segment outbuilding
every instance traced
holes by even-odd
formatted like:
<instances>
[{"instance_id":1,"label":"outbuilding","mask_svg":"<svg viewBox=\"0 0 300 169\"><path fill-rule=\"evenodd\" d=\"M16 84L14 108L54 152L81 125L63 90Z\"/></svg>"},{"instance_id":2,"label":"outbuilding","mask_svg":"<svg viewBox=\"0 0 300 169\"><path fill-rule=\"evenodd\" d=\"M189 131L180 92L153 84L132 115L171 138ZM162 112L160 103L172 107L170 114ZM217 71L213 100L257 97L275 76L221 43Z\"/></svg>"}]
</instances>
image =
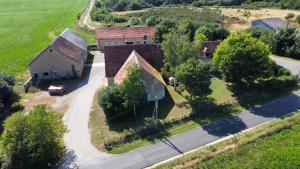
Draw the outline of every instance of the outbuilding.
<instances>
[{"instance_id":1,"label":"outbuilding","mask_svg":"<svg viewBox=\"0 0 300 169\"><path fill-rule=\"evenodd\" d=\"M82 38L75 34L69 29L67 28L57 37L30 62L29 67L30 72L31 76L34 81L49 80L69 78L75 78L81 76L88 53L87 48L88 43L86 39Z\"/></svg>"},{"instance_id":2,"label":"outbuilding","mask_svg":"<svg viewBox=\"0 0 300 169\"><path fill-rule=\"evenodd\" d=\"M140 55L134 50L132 52L120 69L114 78L114 82L117 84L121 84L128 74L128 71L131 66L136 65L141 69L141 80L142 80L145 87L145 91L147 96L147 101L155 101L163 99L165 96L165 87L166 85L160 73L153 67Z\"/></svg>"},{"instance_id":3,"label":"outbuilding","mask_svg":"<svg viewBox=\"0 0 300 169\"><path fill-rule=\"evenodd\" d=\"M277 30L281 28L287 28L288 26L288 22L285 21L279 18L267 18L265 19L261 19L252 21L251 24L252 27L261 27L271 31L273 31Z\"/></svg>"},{"instance_id":4,"label":"outbuilding","mask_svg":"<svg viewBox=\"0 0 300 169\"><path fill-rule=\"evenodd\" d=\"M101 50L106 46L124 45L127 44L149 44L153 42L153 38L156 30L155 27L125 27L123 28L100 28L96 30L96 32L97 48Z\"/></svg>"}]
</instances>

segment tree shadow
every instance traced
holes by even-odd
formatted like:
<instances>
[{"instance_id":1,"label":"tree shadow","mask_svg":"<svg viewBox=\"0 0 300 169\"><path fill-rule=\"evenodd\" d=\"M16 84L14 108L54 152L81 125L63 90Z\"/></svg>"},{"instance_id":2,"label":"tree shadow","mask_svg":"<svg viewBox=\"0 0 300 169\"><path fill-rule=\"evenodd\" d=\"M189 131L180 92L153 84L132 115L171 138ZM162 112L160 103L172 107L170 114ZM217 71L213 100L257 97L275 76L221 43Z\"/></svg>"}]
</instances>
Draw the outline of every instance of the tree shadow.
<instances>
[{"instance_id":1,"label":"tree shadow","mask_svg":"<svg viewBox=\"0 0 300 169\"><path fill-rule=\"evenodd\" d=\"M215 121L203 126L202 128L210 134L216 136L221 137L226 136L237 133L247 128L247 127L243 121L238 117L237 116L229 115L229 116L222 118L216 121Z\"/></svg>"},{"instance_id":2,"label":"tree shadow","mask_svg":"<svg viewBox=\"0 0 300 169\"><path fill-rule=\"evenodd\" d=\"M138 130L145 125L145 118L150 118L152 117L155 104L155 102L144 102L146 103L139 105L136 111L137 112L135 117L132 110L125 112L120 116L117 117L113 119L108 119L107 122L110 130L116 131L117 132L121 132L125 130L131 129L135 131ZM158 115L158 119L165 119L175 105L175 103L168 91L166 89L166 94L164 99L160 101L159 100Z\"/></svg>"},{"instance_id":3,"label":"tree shadow","mask_svg":"<svg viewBox=\"0 0 300 169\"><path fill-rule=\"evenodd\" d=\"M243 107L246 109L250 109L254 107L255 106L262 104L275 99L276 98L284 96L290 93L294 90L296 89L296 87L292 88L287 88L280 90L272 91L266 88L259 88L257 84L251 87L252 86L242 86L232 85L228 84L228 89L232 92L234 97L236 98L238 103Z\"/></svg>"},{"instance_id":4,"label":"tree shadow","mask_svg":"<svg viewBox=\"0 0 300 169\"><path fill-rule=\"evenodd\" d=\"M276 100L272 102L266 104L262 106L258 106L250 109L249 111L254 114L260 116L267 117L271 117L278 118L287 115L300 109L300 96L293 94L291 94L285 98L279 99L281 100Z\"/></svg>"}]
</instances>

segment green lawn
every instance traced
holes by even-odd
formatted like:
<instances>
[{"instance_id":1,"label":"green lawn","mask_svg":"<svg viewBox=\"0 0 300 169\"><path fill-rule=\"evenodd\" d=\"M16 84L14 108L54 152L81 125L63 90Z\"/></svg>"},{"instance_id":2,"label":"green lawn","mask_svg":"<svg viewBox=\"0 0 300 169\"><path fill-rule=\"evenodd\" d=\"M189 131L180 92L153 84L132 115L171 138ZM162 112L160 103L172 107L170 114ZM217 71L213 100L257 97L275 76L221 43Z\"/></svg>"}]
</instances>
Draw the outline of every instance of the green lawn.
<instances>
[{"instance_id":1,"label":"green lawn","mask_svg":"<svg viewBox=\"0 0 300 169\"><path fill-rule=\"evenodd\" d=\"M7 71L15 75L22 73L27 69L27 65L33 57L50 43L52 39L67 27L75 28L76 17L86 6L89 0L1 0L0 3L0 56L0 71Z\"/></svg>"},{"instance_id":2,"label":"green lawn","mask_svg":"<svg viewBox=\"0 0 300 169\"><path fill-rule=\"evenodd\" d=\"M191 129L210 122L220 117L233 113L239 112L243 110L242 107L237 104L232 92L228 90L224 81L217 79L212 82L211 87L213 91L210 97L215 101L202 107L204 107L199 114L199 117L195 118L184 123L167 129L164 133L157 133L150 137L152 139L143 139L113 147L109 152L116 154L123 153L150 143L165 136L178 134ZM97 104L96 99L91 113L89 125L92 137L92 143L99 149L104 149L103 142L123 136L130 131L138 131L140 127L144 126L145 122L145 117L151 117L153 110L153 104L149 104L137 110L137 117L131 116L120 120L107 122L104 114ZM187 116L193 111L195 111L186 98L174 91L172 87L168 85L167 90L167 95L165 99L159 102L159 119L163 122L169 121L174 119L178 120L185 116ZM208 115L201 115L201 113L206 113L205 111L210 108L214 109L212 114ZM216 108L221 104L228 104L226 108L220 109Z\"/></svg>"}]
</instances>

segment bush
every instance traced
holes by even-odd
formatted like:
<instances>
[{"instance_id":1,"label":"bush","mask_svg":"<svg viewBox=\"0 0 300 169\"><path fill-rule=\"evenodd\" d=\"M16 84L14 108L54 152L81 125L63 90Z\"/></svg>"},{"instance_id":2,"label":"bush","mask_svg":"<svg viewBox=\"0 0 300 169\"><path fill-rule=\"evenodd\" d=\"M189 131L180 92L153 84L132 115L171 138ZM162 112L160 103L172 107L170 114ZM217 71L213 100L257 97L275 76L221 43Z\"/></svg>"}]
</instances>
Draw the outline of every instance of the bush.
<instances>
[{"instance_id":1,"label":"bush","mask_svg":"<svg viewBox=\"0 0 300 169\"><path fill-rule=\"evenodd\" d=\"M107 116L112 117L113 117L122 113L125 109L123 104L125 101L124 97L119 87L114 85L113 86L109 86L104 88L100 93L98 100L98 104L100 105Z\"/></svg>"},{"instance_id":2,"label":"bush","mask_svg":"<svg viewBox=\"0 0 300 169\"><path fill-rule=\"evenodd\" d=\"M127 19L121 16L114 16L113 19L114 22L118 23L122 23L127 22Z\"/></svg>"},{"instance_id":3,"label":"bush","mask_svg":"<svg viewBox=\"0 0 300 169\"><path fill-rule=\"evenodd\" d=\"M184 84L180 83L176 86L175 90L176 92L181 93L182 93L186 90Z\"/></svg>"},{"instance_id":4,"label":"bush","mask_svg":"<svg viewBox=\"0 0 300 169\"><path fill-rule=\"evenodd\" d=\"M23 106L20 102L17 102L13 103L11 107L11 111L12 113L24 110L25 109L24 104Z\"/></svg>"},{"instance_id":5,"label":"bush","mask_svg":"<svg viewBox=\"0 0 300 169\"><path fill-rule=\"evenodd\" d=\"M295 76L291 75L290 76L286 75L282 75L284 76L275 77L271 77L273 78L260 80L258 82L259 88L263 90L267 90L273 92L281 91L284 90L289 89L296 86L298 82L298 80Z\"/></svg>"},{"instance_id":6,"label":"bush","mask_svg":"<svg viewBox=\"0 0 300 169\"><path fill-rule=\"evenodd\" d=\"M272 65L271 69L273 73L273 76L277 77L282 76L290 76L291 74L291 72L287 69L277 64L273 61L272 60Z\"/></svg>"},{"instance_id":7,"label":"bush","mask_svg":"<svg viewBox=\"0 0 300 169\"><path fill-rule=\"evenodd\" d=\"M139 18L135 17L131 17L133 18L130 18L129 23L131 26L139 25L141 23Z\"/></svg>"},{"instance_id":8,"label":"bush","mask_svg":"<svg viewBox=\"0 0 300 169\"><path fill-rule=\"evenodd\" d=\"M149 26L155 26L156 24L156 18L153 16L149 17L146 21L146 25Z\"/></svg>"}]
</instances>

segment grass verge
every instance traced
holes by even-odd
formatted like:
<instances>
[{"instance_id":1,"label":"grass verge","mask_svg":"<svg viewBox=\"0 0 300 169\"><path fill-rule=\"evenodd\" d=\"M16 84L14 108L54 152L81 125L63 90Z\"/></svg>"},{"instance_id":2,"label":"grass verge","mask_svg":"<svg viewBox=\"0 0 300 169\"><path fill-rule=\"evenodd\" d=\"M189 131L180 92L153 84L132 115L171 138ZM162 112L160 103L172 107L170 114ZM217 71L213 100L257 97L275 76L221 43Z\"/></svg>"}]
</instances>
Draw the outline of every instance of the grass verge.
<instances>
[{"instance_id":1,"label":"grass verge","mask_svg":"<svg viewBox=\"0 0 300 169\"><path fill-rule=\"evenodd\" d=\"M287 117L275 120L241 134L236 135L229 139L219 143L198 149L198 150L175 160L166 163L156 167L156 169L183 168L297 168L299 165L300 150L299 142L300 136L300 112L297 112Z\"/></svg>"}]
</instances>

